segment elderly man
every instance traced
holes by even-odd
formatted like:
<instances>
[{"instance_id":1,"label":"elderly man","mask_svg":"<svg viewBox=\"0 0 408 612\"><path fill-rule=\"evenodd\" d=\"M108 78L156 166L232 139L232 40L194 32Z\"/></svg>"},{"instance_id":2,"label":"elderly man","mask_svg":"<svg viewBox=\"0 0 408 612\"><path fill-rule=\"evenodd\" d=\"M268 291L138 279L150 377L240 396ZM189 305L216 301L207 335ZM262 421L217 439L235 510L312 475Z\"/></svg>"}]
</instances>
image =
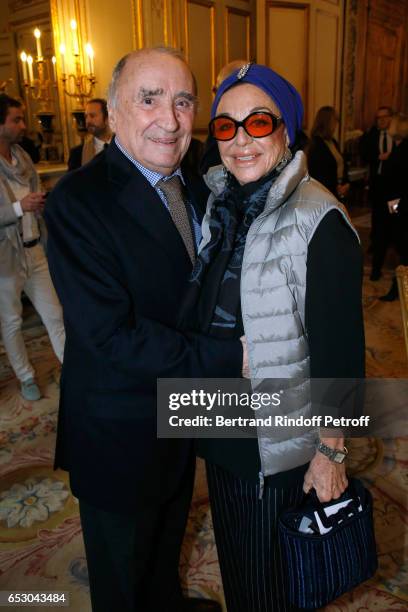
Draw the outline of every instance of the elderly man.
<instances>
[{"instance_id":1,"label":"elderly man","mask_svg":"<svg viewBox=\"0 0 408 612\"><path fill-rule=\"evenodd\" d=\"M87 102L85 109L85 121L88 134L83 143L71 149L68 161L68 170L73 170L88 162L96 155L109 145L112 135L109 124L107 101L102 98L95 98Z\"/></svg>"},{"instance_id":2,"label":"elderly man","mask_svg":"<svg viewBox=\"0 0 408 612\"><path fill-rule=\"evenodd\" d=\"M33 401L40 399L41 393L35 379L34 369L29 360L22 334L22 308L21 295L24 290L40 315L48 331L53 348L58 358L62 362L65 338L61 307L51 281L46 258L42 243L45 238L45 227L42 223L41 214L44 207L45 194L40 191L39 178L28 154L18 145L25 131L24 113L22 103L4 94L0 98L0 320L3 343L12 367L21 384L21 393L26 400Z\"/></svg>"},{"instance_id":3,"label":"elderly man","mask_svg":"<svg viewBox=\"0 0 408 612\"><path fill-rule=\"evenodd\" d=\"M371 218L372 224L372 269L370 280L377 281L381 276L381 270L384 262L387 249L391 240L390 217L387 206L384 191L384 181L383 177L387 162L393 147L393 141L388 131L393 114L392 108L386 106L380 106L377 111L375 124L361 137L360 148L362 159L369 164L369 191L372 214Z\"/></svg>"},{"instance_id":4,"label":"elderly man","mask_svg":"<svg viewBox=\"0 0 408 612\"><path fill-rule=\"evenodd\" d=\"M175 50L159 48L134 52L121 59L113 72L109 101L111 123L116 136L109 148L86 166L61 180L47 203L46 218L49 230L49 256L51 271L64 311L67 333L67 344L62 376L56 465L69 471L72 490L79 502L89 573L93 612L174 612L219 609L199 601L181 600L178 573L179 555L191 496L194 467L192 441L156 439L156 384L159 377L240 377L245 356L240 341L222 341L196 334L182 335L175 328L183 294L195 259L201 214L198 189L179 168L190 142L197 101L194 77L182 57Z\"/></svg>"}]
</instances>

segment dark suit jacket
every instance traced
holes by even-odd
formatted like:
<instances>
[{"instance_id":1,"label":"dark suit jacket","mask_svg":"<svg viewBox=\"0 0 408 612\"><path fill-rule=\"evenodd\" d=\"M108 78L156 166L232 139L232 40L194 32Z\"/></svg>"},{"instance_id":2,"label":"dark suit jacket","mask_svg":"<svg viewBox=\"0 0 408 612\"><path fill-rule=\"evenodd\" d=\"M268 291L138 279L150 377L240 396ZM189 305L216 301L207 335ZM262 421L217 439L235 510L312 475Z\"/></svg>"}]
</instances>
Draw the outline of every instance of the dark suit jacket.
<instances>
[{"instance_id":1,"label":"dark suit jacket","mask_svg":"<svg viewBox=\"0 0 408 612\"><path fill-rule=\"evenodd\" d=\"M191 267L188 255L180 236L159 196L133 164L113 144L85 166L61 180L47 201L46 218L49 229L48 255L51 274L64 311L66 342L61 382L61 396L55 465L70 471L72 489L75 495L102 509L128 512L145 500L173 495L187 469L191 453L191 443L187 440L156 440L156 382L158 377L235 377L241 374L242 350L239 341L222 341L195 334L183 335L174 329ZM192 198L194 180L187 182Z\"/></svg>"},{"instance_id":2,"label":"dark suit jacket","mask_svg":"<svg viewBox=\"0 0 408 612\"><path fill-rule=\"evenodd\" d=\"M374 126L364 133L360 140L360 153L363 161L369 165L369 176L370 198L372 206L376 208L380 207L388 219L388 212L384 204L384 200L387 196L385 190L384 176L387 172L388 159L382 162L382 169L381 174L378 174L379 162L379 141L381 130Z\"/></svg>"},{"instance_id":3,"label":"dark suit jacket","mask_svg":"<svg viewBox=\"0 0 408 612\"><path fill-rule=\"evenodd\" d=\"M73 147L70 151L68 162L68 171L71 171L81 167L82 163L82 156L83 144Z\"/></svg>"},{"instance_id":4,"label":"dark suit jacket","mask_svg":"<svg viewBox=\"0 0 408 612\"><path fill-rule=\"evenodd\" d=\"M369 174L370 182L376 177L379 163L379 143L380 131L374 126L362 135L359 143L360 153L363 161L369 165L370 172Z\"/></svg>"},{"instance_id":5,"label":"dark suit jacket","mask_svg":"<svg viewBox=\"0 0 408 612\"><path fill-rule=\"evenodd\" d=\"M329 148L321 137L315 136L311 140L307 153L308 161L308 166L310 175L322 184L337 197L337 187L338 183L337 170L337 163L335 158ZM347 177L343 174L343 178L346 182ZM338 149L338 143L334 141L336 145Z\"/></svg>"}]
</instances>

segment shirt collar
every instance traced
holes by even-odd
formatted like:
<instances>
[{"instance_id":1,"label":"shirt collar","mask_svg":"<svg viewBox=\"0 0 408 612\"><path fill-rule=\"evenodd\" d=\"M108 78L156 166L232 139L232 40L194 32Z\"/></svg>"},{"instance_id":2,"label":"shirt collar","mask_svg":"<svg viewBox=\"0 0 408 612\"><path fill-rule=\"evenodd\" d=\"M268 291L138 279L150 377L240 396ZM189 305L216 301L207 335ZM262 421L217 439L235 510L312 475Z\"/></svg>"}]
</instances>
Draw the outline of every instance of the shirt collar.
<instances>
[{"instance_id":1,"label":"shirt collar","mask_svg":"<svg viewBox=\"0 0 408 612\"><path fill-rule=\"evenodd\" d=\"M161 179L167 180L177 175L181 178L183 185L185 183L180 166L169 176L153 171L150 169L145 167L139 162L134 158L131 155L121 144L115 135L115 143L119 149L128 160L132 162L135 166L143 175L149 182L154 188Z\"/></svg>"},{"instance_id":2,"label":"shirt collar","mask_svg":"<svg viewBox=\"0 0 408 612\"><path fill-rule=\"evenodd\" d=\"M106 144L109 144L111 141L111 137L110 139L106 141L98 138L95 135L94 138L94 142L98 145L102 147Z\"/></svg>"}]
</instances>

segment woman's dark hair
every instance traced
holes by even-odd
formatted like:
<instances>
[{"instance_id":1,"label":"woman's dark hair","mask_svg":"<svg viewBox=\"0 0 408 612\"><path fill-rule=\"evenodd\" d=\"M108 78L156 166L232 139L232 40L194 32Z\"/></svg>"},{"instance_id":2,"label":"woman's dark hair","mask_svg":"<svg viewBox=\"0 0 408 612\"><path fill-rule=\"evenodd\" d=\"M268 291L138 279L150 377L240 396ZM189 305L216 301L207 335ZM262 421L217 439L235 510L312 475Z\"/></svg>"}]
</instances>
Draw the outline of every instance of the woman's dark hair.
<instances>
[{"instance_id":1,"label":"woman's dark hair","mask_svg":"<svg viewBox=\"0 0 408 612\"><path fill-rule=\"evenodd\" d=\"M0 123L2 126L5 122L8 114L9 108L22 108L22 103L16 99L13 98L4 93L0 95Z\"/></svg>"},{"instance_id":2,"label":"woman's dark hair","mask_svg":"<svg viewBox=\"0 0 408 612\"><path fill-rule=\"evenodd\" d=\"M337 118L336 112L334 108L330 106L323 106L317 111L311 131L311 138L318 136L326 140L333 138L332 126L332 122L333 118Z\"/></svg>"}]
</instances>

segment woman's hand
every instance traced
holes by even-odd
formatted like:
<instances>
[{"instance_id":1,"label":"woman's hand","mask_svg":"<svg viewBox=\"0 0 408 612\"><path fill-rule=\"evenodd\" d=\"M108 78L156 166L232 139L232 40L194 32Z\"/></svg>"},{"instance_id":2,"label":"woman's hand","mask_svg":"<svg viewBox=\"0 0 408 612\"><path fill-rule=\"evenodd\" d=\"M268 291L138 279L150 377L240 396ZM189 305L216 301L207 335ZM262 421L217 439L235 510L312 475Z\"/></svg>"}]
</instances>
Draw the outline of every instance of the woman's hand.
<instances>
[{"instance_id":1,"label":"woman's hand","mask_svg":"<svg viewBox=\"0 0 408 612\"><path fill-rule=\"evenodd\" d=\"M305 475L303 489L304 493L309 493L312 488L314 488L318 497L321 502L327 502L338 498L344 492L348 485L348 482L344 463L340 464L334 462L317 450L315 455L309 464L309 468ZM321 442L332 448L343 448L344 444L343 445L340 438L324 438Z\"/></svg>"}]
</instances>

